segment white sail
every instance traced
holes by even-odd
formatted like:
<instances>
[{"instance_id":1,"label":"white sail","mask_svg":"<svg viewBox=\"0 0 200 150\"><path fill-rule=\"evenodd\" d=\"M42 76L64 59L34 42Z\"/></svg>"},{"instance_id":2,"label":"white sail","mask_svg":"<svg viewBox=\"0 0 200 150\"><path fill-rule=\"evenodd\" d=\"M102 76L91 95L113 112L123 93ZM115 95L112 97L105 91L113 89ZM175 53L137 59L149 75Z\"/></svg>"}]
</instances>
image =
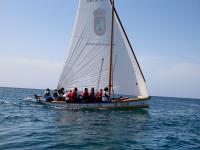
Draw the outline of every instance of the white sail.
<instances>
[{"instance_id":1,"label":"white sail","mask_svg":"<svg viewBox=\"0 0 200 150\"><path fill-rule=\"evenodd\" d=\"M112 6L110 0L80 0L73 34L71 40L70 48L68 52L67 58L58 84L58 88L63 87L67 89L71 89L75 87L82 91L85 87L89 88L92 87L97 88L101 88L108 87L109 73L110 50L111 40L112 16ZM148 97L148 94L144 78L136 58L129 42L120 21L115 11L114 19L113 48L113 89L115 94L141 96Z\"/></svg>"}]
</instances>

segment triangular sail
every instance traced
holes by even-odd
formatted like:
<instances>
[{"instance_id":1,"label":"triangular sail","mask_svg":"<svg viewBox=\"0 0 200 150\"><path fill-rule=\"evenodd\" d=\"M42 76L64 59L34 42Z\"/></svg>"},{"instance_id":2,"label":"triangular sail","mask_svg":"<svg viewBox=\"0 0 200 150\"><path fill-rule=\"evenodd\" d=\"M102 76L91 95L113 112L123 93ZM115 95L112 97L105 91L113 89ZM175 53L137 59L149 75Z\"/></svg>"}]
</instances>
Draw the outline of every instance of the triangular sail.
<instances>
[{"instance_id":1,"label":"triangular sail","mask_svg":"<svg viewBox=\"0 0 200 150\"><path fill-rule=\"evenodd\" d=\"M110 0L79 0L79 6L76 21L67 58L59 81L58 88L63 87L67 89L71 89L75 87L82 91L85 87L89 88L92 87L97 88L101 88L108 87L109 73L109 62L110 58L109 56L110 52L111 39L110 41L112 22L112 8ZM119 19L119 18L115 12L114 18L113 49L113 89L115 94L130 95L148 97L145 81L136 58Z\"/></svg>"}]
</instances>

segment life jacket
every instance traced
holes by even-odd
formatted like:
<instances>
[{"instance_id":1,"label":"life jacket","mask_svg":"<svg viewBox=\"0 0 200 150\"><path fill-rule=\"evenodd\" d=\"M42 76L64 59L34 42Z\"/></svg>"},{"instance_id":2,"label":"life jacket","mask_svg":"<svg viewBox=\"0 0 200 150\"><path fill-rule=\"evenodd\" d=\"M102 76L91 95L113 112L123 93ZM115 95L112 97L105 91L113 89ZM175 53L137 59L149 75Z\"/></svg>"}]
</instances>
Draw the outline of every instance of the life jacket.
<instances>
[{"instance_id":1,"label":"life jacket","mask_svg":"<svg viewBox=\"0 0 200 150\"><path fill-rule=\"evenodd\" d=\"M67 95L67 97L71 97L72 96L72 92L68 92Z\"/></svg>"},{"instance_id":2,"label":"life jacket","mask_svg":"<svg viewBox=\"0 0 200 150\"><path fill-rule=\"evenodd\" d=\"M77 100L77 96L78 96L77 92L73 91L71 95L71 99L72 101L76 101Z\"/></svg>"},{"instance_id":3,"label":"life jacket","mask_svg":"<svg viewBox=\"0 0 200 150\"><path fill-rule=\"evenodd\" d=\"M82 95L84 97L89 97L89 93L87 92L83 92Z\"/></svg>"},{"instance_id":4,"label":"life jacket","mask_svg":"<svg viewBox=\"0 0 200 150\"><path fill-rule=\"evenodd\" d=\"M102 97L103 93L102 91L98 91L96 94L97 97Z\"/></svg>"}]
</instances>

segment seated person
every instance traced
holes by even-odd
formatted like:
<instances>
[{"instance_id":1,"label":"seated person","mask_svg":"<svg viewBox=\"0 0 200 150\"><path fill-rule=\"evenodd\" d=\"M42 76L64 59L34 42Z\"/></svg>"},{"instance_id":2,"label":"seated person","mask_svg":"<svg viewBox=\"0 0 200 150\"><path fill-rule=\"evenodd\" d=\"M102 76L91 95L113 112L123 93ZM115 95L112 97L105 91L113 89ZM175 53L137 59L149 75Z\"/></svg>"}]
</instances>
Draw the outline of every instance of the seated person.
<instances>
[{"instance_id":1,"label":"seated person","mask_svg":"<svg viewBox=\"0 0 200 150\"><path fill-rule=\"evenodd\" d=\"M90 95L89 93L90 98L91 99L89 99L91 103L97 102L96 101L96 97L93 86L91 89Z\"/></svg>"},{"instance_id":2,"label":"seated person","mask_svg":"<svg viewBox=\"0 0 200 150\"><path fill-rule=\"evenodd\" d=\"M55 89L53 95L53 97L55 101L59 101L60 97L58 93L58 91L59 90Z\"/></svg>"},{"instance_id":3,"label":"seated person","mask_svg":"<svg viewBox=\"0 0 200 150\"><path fill-rule=\"evenodd\" d=\"M45 101L53 101L53 100L50 93L50 89L47 88L44 93L44 97Z\"/></svg>"},{"instance_id":4,"label":"seated person","mask_svg":"<svg viewBox=\"0 0 200 150\"><path fill-rule=\"evenodd\" d=\"M70 101L73 102L77 102L78 94L78 89L76 88L74 88L73 92L72 92Z\"/></svg>"},{"instance_id":5,"label":"seated person","mask_svg":"<svg viewBox=\"0 0 200 150\"><path fill-rule=\"evenodd\" d=\"M96 100L99 104L100 103L102 102L102 98L103 92L101 88L96 94Z\"/></svg>"},{"instance_id":6,"label":"seated person","mask_svg":"<svg viewBox=\"0 0 200 150\"><path fill-rule=\"evenodd\" d=\"M83 94L82 92L82 96L83 102L89 102L89 97L90 99L89 95L88 88L85 88Z\"/></svg>"},{"instance_id":7,"label":"seated person","mask_svg":"<svg viewBox=\"0 0 200 150\"><path fill-rule=\"evenodd\" d=\"M63 96L65 93L64 92L64 88L62 88L58 90L58 93Z\"/></svg>"},{"instance_id":8,"label":"seated person","mask_svg":"<svg viewBox=\"0 0 200 150\"><path fill-rule=\"evenodd\" d=\"M64 97L66 102L70 102L70 101L72 94L72 90L70 90L70 91L65 93L63 96Z\"/></svg>"},{"instance_id":9,"label":"seated person","mask_svg":"<svg viewBox=\"0 0 200 150\"><path fill-rule=\"evenodd\" d=\"M64 101L65 100L64 96L65 92L64 94L64 88L62 88L58 90L57 93L58 97L59 97L58 101Z\"/></svg>"},{"instance_id":10,"label":"seated person","mask_svg":"<svg viewBox=\"0 0 200 150\"><path fill-rule=\"evenodd\" d=\"M104 89L102 97L102 102L107 103L108 103L110 98L108 90L108 87L104 88Z\"/></svg>"}]
</instances>

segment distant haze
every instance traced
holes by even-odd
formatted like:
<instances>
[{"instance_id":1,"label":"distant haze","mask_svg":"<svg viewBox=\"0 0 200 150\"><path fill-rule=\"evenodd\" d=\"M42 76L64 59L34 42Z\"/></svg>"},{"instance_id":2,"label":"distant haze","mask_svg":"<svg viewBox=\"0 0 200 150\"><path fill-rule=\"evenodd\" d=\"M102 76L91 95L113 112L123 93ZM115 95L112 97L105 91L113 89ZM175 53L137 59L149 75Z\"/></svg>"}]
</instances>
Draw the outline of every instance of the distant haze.
<instances>
[{"instance_id":1,"label":"distant haze","mask_svg":"<svg viewBox=\"0 0 200 150\"><path fill-rule=\"evenodd\" d=\"M116 7L125 29L133 46L143 72L146 79L150 95L177 97L181 97L200 98L200 43L200 0L169 0L165 1L157 0L116 0ZM52 89L56 88L70 40L78 4L78 0L48 0L44 1L38 0L0 0L0 87L46 88L48 87Z\"/></svg>"}]
</instances>

